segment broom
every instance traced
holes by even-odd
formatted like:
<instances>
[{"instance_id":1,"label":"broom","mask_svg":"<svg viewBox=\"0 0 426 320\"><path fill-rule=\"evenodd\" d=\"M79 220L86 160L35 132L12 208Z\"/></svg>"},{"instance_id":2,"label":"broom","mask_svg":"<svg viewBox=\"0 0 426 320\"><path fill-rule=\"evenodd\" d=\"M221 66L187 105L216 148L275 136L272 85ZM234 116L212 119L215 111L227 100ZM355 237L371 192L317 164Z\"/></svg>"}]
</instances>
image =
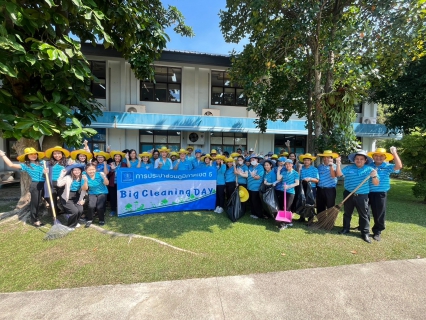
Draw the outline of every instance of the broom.
<instances>
[{"instance_id":1,"label":"broom","mask_svg":"<svg viewBox=\"0 0 426 320\"><path fill-rule=\"evenodd\" d=\"M316 216L318 220L318 221L309 225L312 229L322 229L328 231L332 230L335 224L335 222L342 206L346 200L354 194L364 183L370 179L370 176L367 176L345 199L340 203L331 208L329 208L321 212Z\"/></svg>"},{"instance_id":2,"label":"broom","mask_svg":"<svg viewBox=\"0 0 426 320\"><path fill-rule=\"evenodd\" d=\"M70 232L73 230L61 224L57 218L56 219L56 214L55 209L50 183L50 179L47 172L45 172L47 186L49 194L51 209L52 207L53 219L53 225L49 231L45 234L44 240L52 240L64 237L65 236ZM46 170L46 162L44 162L44 167Z\"/></svg>"}]
</instances>

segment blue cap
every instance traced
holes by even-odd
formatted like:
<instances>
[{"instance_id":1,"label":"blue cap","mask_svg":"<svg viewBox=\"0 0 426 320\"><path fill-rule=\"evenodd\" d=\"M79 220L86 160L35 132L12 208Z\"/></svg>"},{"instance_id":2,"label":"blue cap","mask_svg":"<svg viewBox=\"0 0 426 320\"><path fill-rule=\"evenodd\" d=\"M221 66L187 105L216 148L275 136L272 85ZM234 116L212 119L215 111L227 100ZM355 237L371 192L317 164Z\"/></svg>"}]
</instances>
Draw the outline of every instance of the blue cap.
<instances>
[{"instance_id":1,"label":"blue cap","mask_svg":"<svg viewBox=\"0 0 426 320\"><path fill-rule=\"evenodd\" d=\"M288 159L285 157L281 157L276 160L279 162L284 162Z\"/></svg>"},{"instance_id":2,"label":"blue cap","mask_svg":"<svg viewBox=\"0 0 426 320\"><path fill-rule=\"evenodd\" d=\"M273 152L271 151L267 153L267 156L272 156L273 154Z\"/></svg>"},{"instance_id":3,"label":"blue cap","mask_svg":"<svg viewBox=\"0 0 426 320\"><path fill-rule=\"evenodd\" d=\"M293 164L293 161L291 159L287 159L286 161L285 159L285 163L289 163Z\"/></svg>"},{"instance_id":4,"label":"blue cap","mask_svg":"<svg viewBox=\"0 0 426 320\"><path fill-rule=\"evenodd\" d=\"M202 150L201 149L197 149L196 148L195 153L202 153Z\"/></svg>"},{"instance_id":5,"label":"blue cap","mask_svg":"<svg viewBox=\"0 0 426 320\"><path fill-rule=\"evenodd\" d=\"M252 157L246 157L245 160L245 162L250 162L250 158Z\"/></svg>"}]
</instances>

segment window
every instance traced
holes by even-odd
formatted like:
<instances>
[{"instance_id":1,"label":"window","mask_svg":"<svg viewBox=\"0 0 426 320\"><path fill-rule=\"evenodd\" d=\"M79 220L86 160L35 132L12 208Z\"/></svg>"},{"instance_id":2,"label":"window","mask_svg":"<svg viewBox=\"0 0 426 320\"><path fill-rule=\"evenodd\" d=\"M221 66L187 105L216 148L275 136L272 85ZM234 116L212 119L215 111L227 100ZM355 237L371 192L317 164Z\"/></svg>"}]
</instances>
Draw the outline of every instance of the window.
<instances>
[{"instance_id":1,"label":"window","mask_svg":"<svg viewBox=\"0 0 426 320\"><path fill-rule=\"evenodd\" d=\"M150 152L154 149L159 149L164 146L173 151L178 151L181 147L181 131L163 130L139 130L140 138L140 152Z\"/></svg>"},{"instance_id":2,"label":"window","mask_svg":"<svg viewBox=\"0 0 426 320\"><path fill-rule=\"evenodd\" d=\"M104 61L89 61L92 74L98 79L91 82L91 89L90 87L91 93L92 93L94 98L102 99L106 99L106 62Z\"/></svg>"},{"instance_id":3,"label":"window","mask_svg":"<svg viewBox=\"0 0 426 320\"><path fill-rule=\"evenodd\" d=\"M146 101L168 102L181 103L181 77L182 71L180 68L168 67L154 66L155 78L155 83L147 81L140 81L140 101Z\"/></svg>"},{"instance_id":4,"label":"window","mask_svg":"<svg viewBox=\"0 0 426 320\"><path fill-rule=\"evenodd\" d=\"M247 150L247 133L220 132L211 132L210 135L211 149L221 150L222 152L226 151L230 154L234 152L241 147L242 151Z\"/></svg>"},{"instance_id":5,"label":"window","mask_svg":"<svg viewBox=\"0 0 426 320\"><path fill-rule=\"evenodd\" d=\"M242 88L236 83L231 83L229 73L222 71L212 71L211 78L212 89L211 92L211 105L226 105L247 106L247 99L244 93Z\"/></svg>"},{"instance_id":6,"label":"window","mask_svg":"<svg viewBox=\"0 0 426 320\"><path fill-rule=\"evenodd\" d=\"M306 136L294 135L290 135L277 134L275 135L274 148L274 153L276 154L280 154L280 151L283 150L286 152L288 152L285 142L288 140L290 141L290 147L291 151L296 153L298 155L304 154L305 153L306 145Z\"/></svg>"},{"instance_id":7,"label":"window","mask_svg":"<svg viewBox=\"0 0 426 320\"><path fill-rule=\"evenodd\" d=\"M355 113L362 113L362 102L359 103L355 105L354 104L354 109Z\"/></svg>"},{"instance_id":8,"label":"window","mask_svg":"<svg viewBox=\"0 0 426 320\"><path fill-rule=\"evenodd\" d=\"M17 141L17 139L13 138L8 138L5 140L6 148L6 152L5 152L8 158L13 161L17 161L17 157L18 155L13 147L14 145Z\"/></svg>"},{"instance_id":9,"label":"window","mask_svg":"<svg viewBox=\"0 0 426 320\"><path fill-rule=\"evenodd\" d=\"M89 138L85 138L88 140L88 145L90 149L91 153L92 152L97 149L99 149L101 151L106 151L106 129L96 129L97 133L97 134ZM83 148L83 146L80 147Z\"/></svg>"}]
</instances>

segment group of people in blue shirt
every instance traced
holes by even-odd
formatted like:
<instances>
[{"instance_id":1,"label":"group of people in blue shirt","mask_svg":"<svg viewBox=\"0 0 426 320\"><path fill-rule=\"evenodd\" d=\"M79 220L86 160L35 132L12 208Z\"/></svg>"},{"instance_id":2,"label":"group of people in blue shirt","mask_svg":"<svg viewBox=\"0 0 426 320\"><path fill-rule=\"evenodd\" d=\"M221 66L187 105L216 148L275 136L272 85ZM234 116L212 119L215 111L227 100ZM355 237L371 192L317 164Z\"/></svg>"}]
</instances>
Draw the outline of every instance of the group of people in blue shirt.
<instances>
[{"instance_id":1,"label":"group of people in blue shirt","mask_svg":"<svg viewBox=\"0 0 426 320\"><path fill-rule=\"evenodd\" d=\"M85 148L71 152L59 146L40 152L32 148L26 148L24 154L18 156L19 164L14 164L0 149L0 156L8 166L28 173L32 181L30 186L31 200L30 207L31 221L35 227L41 226L39 211L39 203L43 197L50 203L49 210L58 212L58 198L66 215L69 227L74 228L84 222L87 228L91 225L95 214L99 216L99 225L105 225L105 207L108 196L111 208L111 217L117 213L117 186L116 173L123 168L138 168L168 170L190 170L205 167L217 168L216 207L214 211L221 214L224 210L226 198L230 198L235 189L240 186L248 189L251 217L255 219L268 219L263 209L260 190L262 184L274 188L279 210L291 211L297 188L301 182L309 183L316 200L317 214L335 206L337 178L344 175L344 198L348 195L369 175L369 182L365 183L345 202L343 228L339 233L346 234L350 232L350 222L355 207L359 215L359 228L364 241L371 243L369 235L369 205L374 218L373 239L380 241L382 232L385 228L386 198L387 192L390 188L390 174L399 171L403 166L394 146L388 154L385 149L380 148L367 154L363 149L347 157L354 163L342 169L340 156L328 149L318 155L322 160L318 167L314 167L315 156L308 153L299 156L299 163L294 153L283 152L279 155L269 154L265 157L255 154L251 149L249 155L243 155L240 148L228 157L219 153L214 149L208 154L203 154L201 150L190 147L174 152L165 147L155 150L138 154L135 149L105 152L98 150L90 152L85 141ZM51 195L45 191L46 176L50 181L52 188ZM81 219L86 199L88 204L85 219ZM288 225L282 222L278 228L285 229ZM244 203L241 209L247 209ZM306 221L302 215L300 221ZM389 164L392 159L395 163Z\"/></svg>"}]
</instances>

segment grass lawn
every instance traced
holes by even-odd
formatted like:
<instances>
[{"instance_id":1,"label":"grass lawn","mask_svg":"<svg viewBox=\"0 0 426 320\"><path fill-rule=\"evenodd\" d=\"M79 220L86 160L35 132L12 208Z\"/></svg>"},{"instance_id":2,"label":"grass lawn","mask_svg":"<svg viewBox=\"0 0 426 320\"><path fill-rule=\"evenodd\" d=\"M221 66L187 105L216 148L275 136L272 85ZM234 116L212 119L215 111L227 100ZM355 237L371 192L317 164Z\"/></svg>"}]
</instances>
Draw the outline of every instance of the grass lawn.
<instances>
[{"instance_id":1,"label":"grass lawn","mask_svg":"<svg viewBox=\"0 0 426 320\"><path fill-rule=\"evenodd\" d=\"M382 233L382 241L368 244L361 240L359 232L353 231L348 237L336 234L342 225L342 213L340 213L333 232L312 231L302 224L295 222L293 227L279 232L272 220L255 220L246 215L236 223L232 223L225 214L218 214L211 212L189 212L157 214L126 218L107 218L105 229L125 233L132 233L156 238L178 247L195 252L197 255L179 251L146 239L111 237L92 229L79 228L64 238L52 241L43 241L44 234L50 227L38 229L15 222L4 222L0 224L0 292L6 292L143 282L258 273L362 263L388 260L426 258L426 205L411 195L412 182L393 180L391 190L388 195L387 229ZM356 214L352 222L352 227L359 225ZM339 186L338 201L342 199L343 189Z\"/></svg>"}]
</instances>

